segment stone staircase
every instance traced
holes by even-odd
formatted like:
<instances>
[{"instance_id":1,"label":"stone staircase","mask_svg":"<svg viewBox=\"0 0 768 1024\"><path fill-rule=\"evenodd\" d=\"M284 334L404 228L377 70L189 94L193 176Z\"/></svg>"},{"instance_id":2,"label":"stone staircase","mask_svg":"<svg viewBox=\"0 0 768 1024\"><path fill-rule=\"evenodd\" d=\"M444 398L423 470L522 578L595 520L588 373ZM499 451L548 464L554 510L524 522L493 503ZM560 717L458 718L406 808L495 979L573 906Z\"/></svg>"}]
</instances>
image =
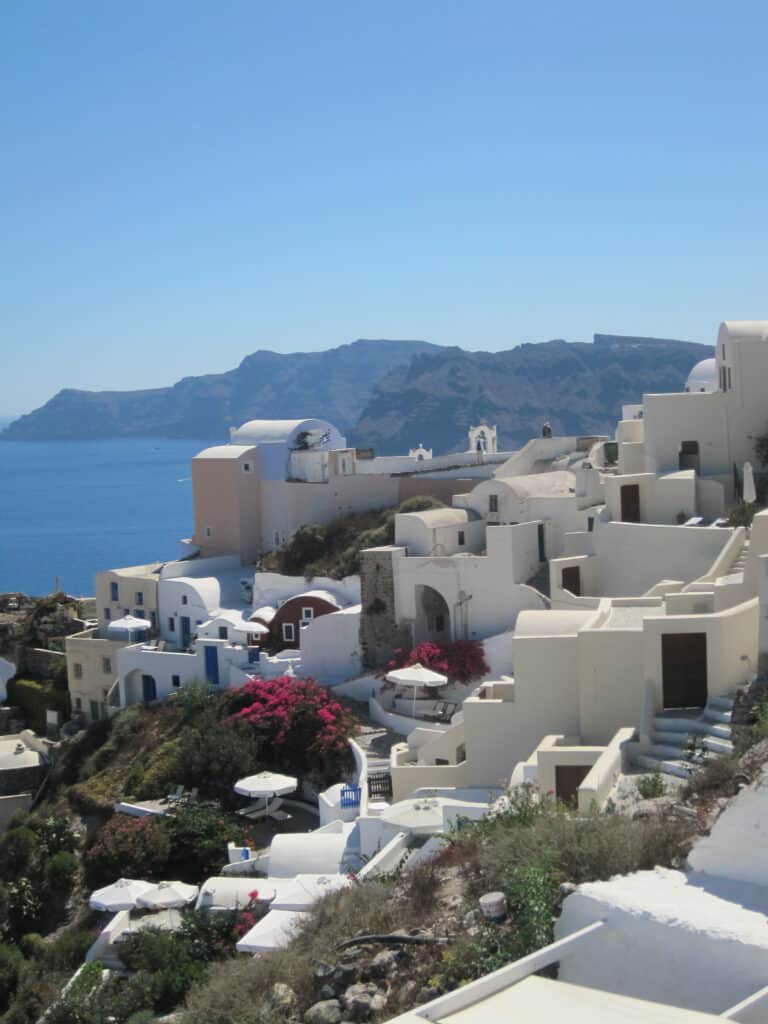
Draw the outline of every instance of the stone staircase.
<instances>
[{"instance_id":1,"label":"stone staircase","mask_svg":"<svg viewBox=\"0 0 768 1024\"><path fill-rule=\"evenodd\" d=\"M650 771L660 771L665 774L686 778L701 765L714 758L730 755L734 750L731 733L731 718L734 701L732 697L711 697L701 713L669 711L655 716L651 747L634 757L635 765Z\"/></svg>"},{"instance_id":2,"label":"stone staircase","mask_svg":"<svg viewBox=\"0 0 768 1024\"><path fill-rule=\"evenodd\" d=\"M749 552L749 540L746 540L742 547L738 556L732 564L729 570L729 575L740 573L743 573Z\"/></svg>"}]
</instances>

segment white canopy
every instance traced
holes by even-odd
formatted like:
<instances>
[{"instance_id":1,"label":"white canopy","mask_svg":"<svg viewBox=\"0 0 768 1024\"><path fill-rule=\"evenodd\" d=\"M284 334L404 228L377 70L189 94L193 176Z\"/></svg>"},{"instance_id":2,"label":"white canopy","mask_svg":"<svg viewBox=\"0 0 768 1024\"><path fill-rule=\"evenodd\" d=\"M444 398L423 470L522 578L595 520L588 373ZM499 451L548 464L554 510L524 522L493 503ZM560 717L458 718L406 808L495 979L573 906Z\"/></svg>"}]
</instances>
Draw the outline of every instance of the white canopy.
<instances>
[{"instance_id":1,"label":"white canopy","mask_svg":"<svg viewBox=\"0 0 768 1024\"><path fill-rule=\"evenodd\" d=\"M255 799L260 798L268 799L272 797L284 795L296 791L298 784L297 779L286 775L264 771L251 776L240 779L235 784L234 789L236 793Z\"/></svg>"},{"instance_id":2,"label":"white canopy","mask_svg":"<svg viewBox=\"0 0 768 1024\"><path fill-rule=\"evenodd\" d=\"M91 909L114 912L132 909L137 903L138 899L148 891L155 887L153 883L139 880L121 878L115 882L92 893L89 902Z\"/></svg>"},{"instance_id":3,"label":"white canopy","mask_svg":"<svg viewBox=\"0 0 768 1024\"><path fill-rule=\"evenodd\" d=\"M303 922L309 915L304 912L281 910L270 910L260 921L237 942L236 947L237 951L243 953L254 953L265 952L284 947L289 943Z\"/></svg>"},{"instance_id":4,"label":"white canopy","mask_svg":"<svg viewBox=\"0 0 768 1024\"><path fill-rule=\"evenodd\" d=\"M127 615L119 619L111 621L108 626L108 630L132 631L143 630L148 631L151 626L150 621L130 615Z\"/></svg>"},{"instance_id":5,"label":"white canopy","mask_svg":"<svg viewBox=\"0 0 768 1024\"><path fill-rule=\"evenodd\" d=\"M318 900L328 893L349 887L350 882L346 875L331 875L298 874L293 880L281 879L274 879L276 894L270 905L270 913L274 910L295 911L306 911Z\"/></svg>"},{"instance_id":6,"label":"white canopy","mask_svg":"<svg viewBox=\"0 0 768 1024\"><path fill-rule=\"evenodd\" d=\"M444 826L443 809L439 800L432 798L413 798L400 801L394 804L381 814L381 820L392 826L416 834L432 834L442 830Z\"/></svg>"},{"instance_id":7,"label":"white canopy","mask_svg":"<svg viewBox=\"0 0 768 1024\"><path fill-rule=\"evenodd\" d=\"M386 680L401 686L419 687L420 686L437 688L447 683L447 676L433 671L419 663L410 666L388 672L386 676Z\"/></svg>"},{"instance_id":8,"label":"white canopy","mask_svg":"<svg viewBox=\"0 0 768 1024\"><path fill-rule=\"evenodd\" d=\"M145 907L162 909L180 907L192 902L196 897L199 890L198 886L184 883L179 881L161 881L138 897L137 904Z\"/></svg>"}]
</instances>

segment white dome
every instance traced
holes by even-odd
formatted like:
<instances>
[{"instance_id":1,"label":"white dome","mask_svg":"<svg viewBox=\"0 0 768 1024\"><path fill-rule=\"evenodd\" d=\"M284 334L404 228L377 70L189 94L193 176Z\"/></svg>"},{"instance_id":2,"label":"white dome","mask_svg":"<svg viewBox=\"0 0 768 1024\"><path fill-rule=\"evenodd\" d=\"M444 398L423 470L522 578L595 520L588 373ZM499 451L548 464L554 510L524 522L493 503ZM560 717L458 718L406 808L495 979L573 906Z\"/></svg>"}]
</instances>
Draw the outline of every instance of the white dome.
<instances>
[{"instance_id":1,"label":"white dome","mask_svg":"<svg viewBox=\"0 0 768 1024\"><path fill-rule=\"evenodd\" d=\"M697 363L691 371L687 379L684 390L691 393L698 392L711 393L717 391L717 368L715 358L708 358Z\"/></svg>"}]
</instances>

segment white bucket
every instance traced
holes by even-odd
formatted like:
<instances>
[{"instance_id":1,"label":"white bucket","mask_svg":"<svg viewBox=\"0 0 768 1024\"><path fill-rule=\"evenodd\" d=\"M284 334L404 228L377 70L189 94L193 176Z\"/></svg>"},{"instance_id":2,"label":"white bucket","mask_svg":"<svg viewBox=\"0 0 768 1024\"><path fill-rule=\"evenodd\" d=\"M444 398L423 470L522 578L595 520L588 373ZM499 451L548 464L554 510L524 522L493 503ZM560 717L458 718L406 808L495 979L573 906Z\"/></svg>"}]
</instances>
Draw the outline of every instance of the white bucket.
<instances>
[{"instance_id":1,"label":"white bucket","mask_svg":"<svg viewBox=\"0 0 768 1024\"><path fill-rule=\"evenodd\" d=\"M500 892L492 892L483 895L479 899L479 905L481 914L486 920L497 923L504 921L507 915L507 902L504 893Z\"/></svg>"}]
</instances>

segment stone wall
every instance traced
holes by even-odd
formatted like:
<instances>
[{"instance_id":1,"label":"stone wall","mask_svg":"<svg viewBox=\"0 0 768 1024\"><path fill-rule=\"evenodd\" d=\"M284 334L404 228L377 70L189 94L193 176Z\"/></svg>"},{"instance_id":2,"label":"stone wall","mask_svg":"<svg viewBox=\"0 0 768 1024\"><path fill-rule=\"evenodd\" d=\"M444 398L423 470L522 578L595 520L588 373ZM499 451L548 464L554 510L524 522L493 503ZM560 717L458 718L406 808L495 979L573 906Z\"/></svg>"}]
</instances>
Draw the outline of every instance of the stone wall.
<instances>
[{"instance_id":1,"label":"stone wall","mask_svg":"<svg viewBox=\"0 0 768 1024\"><path fill-rule=\"evenodd\" d=\"M66 675L66 657L63 652L37 648L33 648L18 646L16 653L17 674L21 677L28 676L37 679L45 679L55 677L59 675Z\"/></svg>"},{"instance_id":2,"label":"stone wall","mask_svg":"<svg viewBox=\"0 0 768 1024\"><path fill-rule=\"evenodd\" d=\"M393 548L383 547L362 551L361 556L361 596L362 610L360 622L360 645L363 667L370 669L377 669L383 666L392 655L393 650L399 647L411 648L412 644L412 634L410 626L398 626L395 614L395 598L393 568Z\"/></svg>"}]
</instances>

